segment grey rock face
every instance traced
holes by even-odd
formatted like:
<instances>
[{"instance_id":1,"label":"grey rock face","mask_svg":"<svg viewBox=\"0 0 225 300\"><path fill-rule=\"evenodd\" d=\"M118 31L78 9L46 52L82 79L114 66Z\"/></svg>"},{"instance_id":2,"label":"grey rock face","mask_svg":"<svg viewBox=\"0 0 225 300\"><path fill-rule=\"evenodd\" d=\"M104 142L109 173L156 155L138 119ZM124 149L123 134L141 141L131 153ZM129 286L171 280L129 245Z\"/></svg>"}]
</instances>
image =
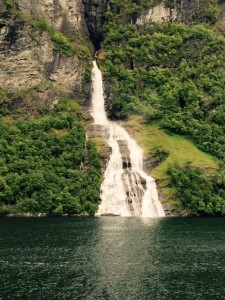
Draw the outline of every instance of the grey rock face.
<instances>
[{"instance_id":1,"label":"grey rock face","mask_svg":"<svg viewBox=\"0 0 225 300\"><path fill-rule=\"evenodd\" d=\"M152 8L149 9L146 13L141 15L136 21L137 25L146 25L153 22L155 23L159 23L166 22L175 21L178 17L178 12L176 8L172 8L174 9L168 7L163 3L161 3Z\"/></svg>"},{"instance_id":2,"label":"grey rock face","mask_svg":"<svg viewBox=\"0 0 225 300\"><path fill-rule=\"evenodd\" d=\"M189 21L189 20L192 16L197 10L198 9L200 4L200 0L179 0L181 1L177 1L177 3L175 4L180 11L180 14L183 20L185 21Z\"/></svg>"},{"instance_id":3,"label":"grey rock face","mask_svg":"<svg viewBox=\"0 0 225 300\"><path fill-rule=\"evenodd\" d=\"M85 9L85 14L86 24L87 24L90 35L91 40L94 46L95 46L95 50L99 50L100 48L100 44L102 40L101 31L100 33L101 27L104 21L104 17L103 15L107 8L108 2L107 0L83 0L83 2Z\"/></svg>"},{"instance_id":4,"label":"grey rock face","mask_svg":"<svg viewBox=\"0 0 225 300\"><path fill-rule=\"evenodd\" d=\"M130 156L130 152L128 148L127 142L123 140L118 140L119 149L121 154L122 161L122 165L123 169L128 169L132 168L132 166Z\"/></svg>"},{"instance_id":5,"label":"grey rock face","mask_svg":"<svg viewBox=\"0 0 225 300\"><path fill-rule=\"evenodd\" d=\"M66 55L61 55L54 51L54 45L48 32L42 31L32 25L35 18L44 16L46 22L51 26L65 32L71 32L84 35L88 38L88 33L84 18L83 6L81 0L74 1L64 0L47 1L17 0L17 5L18 15L15 14L1 2L0 7L3 12L0 16L0 87L12 93L28 89L40 85L40 89L34 93L34 97L33 106L40 107L51 108L59 101L61 92L72 97L76 95L82 90L82 82L86 66L86 62L79 59L77 55L73 53ZM22 105L22 98L15 106ZM33 104L27 102L28 107Z\"/></svg>"},{"instance_id":6,"label":"grey rock face","mask_svg":"<svg viewBox=\"0 0 225 300\"><path fill-rule=\"evenodd\" d=\"M172 22L175 21L189 21L193 15L197 10L198 9L200 4L200 0L174 0L173 4L169 5L167 5L162 1L157 5L151 8L146 12L141 15L137 20L137 25L146 25L153 22L154 23Z\"/></svg>"},{"instance_id":7,"label":"grey rock face","mask_svg":"<svg viewBox=\"0 0 225 300\"><path fill-rule=\"evenodd\" d=\"M86 24L84 18L84 9L81 0L16 0L15 2L18 6L22 13L33 18L38 17L43 17L51 25L63 31L76 31L82 33L86 32Z\"/></svg>"}]
</instances>

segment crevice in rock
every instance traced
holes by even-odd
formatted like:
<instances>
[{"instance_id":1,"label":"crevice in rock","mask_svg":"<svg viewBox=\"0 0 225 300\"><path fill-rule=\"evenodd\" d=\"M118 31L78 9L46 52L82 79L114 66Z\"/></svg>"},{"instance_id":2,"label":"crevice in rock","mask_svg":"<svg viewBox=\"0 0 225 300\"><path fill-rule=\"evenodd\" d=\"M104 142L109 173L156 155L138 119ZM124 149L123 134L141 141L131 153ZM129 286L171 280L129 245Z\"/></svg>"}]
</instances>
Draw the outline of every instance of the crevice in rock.
<instances>
[{"instance_id":1,"label":"crevice in rock","mask_svg":"<svg viewBox=\"0 0 225 300\"><path fill-rule=\"evenodd\" d=\"M24 24L24 23L18 20L16 20L14 24L13 24L8 27L8 31L6 35L5 36L5 41L9 44L11 45L12 44L16 42L18 38L19 34L18 31L23 28Z\"/></svg>"},{"instance_id":2,"label":"crevice in rock","mask_svg":"<svg viewBox=\"0 0 225 300\"><path fill-rule=\"evenodd\" d=\"M95 50L96 51L100 50L101 46L101 42L103 41L103 36L101 32L102 25L103 25L105 21L104 12L106 11L107 5L107 0L102 0L104 1L98 0L82 0L84 7L86 24L89 32L90 38Z\"/></svg>"}]
</instances>

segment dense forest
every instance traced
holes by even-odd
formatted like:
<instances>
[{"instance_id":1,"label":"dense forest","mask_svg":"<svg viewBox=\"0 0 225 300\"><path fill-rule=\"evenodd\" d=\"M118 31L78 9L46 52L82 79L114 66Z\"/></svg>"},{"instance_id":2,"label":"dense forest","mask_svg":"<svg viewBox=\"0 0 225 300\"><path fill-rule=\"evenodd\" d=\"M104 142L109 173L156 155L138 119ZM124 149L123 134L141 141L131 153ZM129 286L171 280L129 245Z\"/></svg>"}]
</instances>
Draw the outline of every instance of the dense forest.
<instances>
[{"instance_id":1,"label":"dense forest","mask_svg":"<svg viewBox=\"0 0 225 300\"><path fill-rule=\"evenodd\" d=\"M21 117L12 113L7 113L5 108L5 116L0 119L0 129L1 133L0 146L1 157L0 164L0 214L17 213L43 213L49 215L75 215L83 213L94 214L97 208L97 203L99 200L100 178L100 171L101 165L100 158L93 143L86 141L86 134L79 107L77 103L68 99L64 99L60 103L52 112L44 112L34 118Z\"/></svg>"},{"instance_id":2,"label":"dense forest","mask_svg":"<svg viewBox=\"0 0 225 300\"><path fill-rule=\"evenodd\" d=\"M107 21L103 27L104 40L102 44L103 49L100 55L102 68L109 81L111 93L110 112L112 119L126 119L129 115L138 114L144 117L146 124L158 124L162 129L170 134L178 134L183 135L192 140L198 148L212 155L219 160L220 169L215 172L203 169L199 170L193 165L175 165L167 171L171 179L171 185L177 187L178 210L185 209L190 213L197 215L225 215L224 185L225 127L225 107L224 103L225 95L225 44L224 31L220 19L223 7L222 2L214 0L200 1L198 8L188 20L179 20L172 22L141 24L136 23L137 16L142 13L143 7L155 5L161 1L112 1L114 9L106 13ZM170 7L174 7L174 1L163 1ZM192 159L187 157L187 161Z\"/></svg>"}]
</instances>

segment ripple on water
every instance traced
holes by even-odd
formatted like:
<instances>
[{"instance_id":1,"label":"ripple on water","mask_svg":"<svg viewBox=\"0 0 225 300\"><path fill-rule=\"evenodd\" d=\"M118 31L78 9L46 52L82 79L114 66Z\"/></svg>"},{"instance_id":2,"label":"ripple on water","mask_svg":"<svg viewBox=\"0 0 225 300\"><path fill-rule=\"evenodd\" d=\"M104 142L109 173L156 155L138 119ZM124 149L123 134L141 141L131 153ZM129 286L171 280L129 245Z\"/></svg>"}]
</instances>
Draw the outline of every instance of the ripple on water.
<instances>
[{"instance_id":1,"label":"ripple on water","mask_svg":"<svg viewBox=\"0 0 225 300\"><path fill-rule=\"evenodd\" d=\"M108 218L80 218L68 219L64 218L28 219L19 218L13 219L0 219L0 282L1 286L0 299L86 299L90 300L121 299L137 300L160 299L224 299L225 289L224 285L225 273L224 267L225 263L224 253L225 249L225 219L168 218L156 219L128 218Z\"/></svg>"}]
</instances>

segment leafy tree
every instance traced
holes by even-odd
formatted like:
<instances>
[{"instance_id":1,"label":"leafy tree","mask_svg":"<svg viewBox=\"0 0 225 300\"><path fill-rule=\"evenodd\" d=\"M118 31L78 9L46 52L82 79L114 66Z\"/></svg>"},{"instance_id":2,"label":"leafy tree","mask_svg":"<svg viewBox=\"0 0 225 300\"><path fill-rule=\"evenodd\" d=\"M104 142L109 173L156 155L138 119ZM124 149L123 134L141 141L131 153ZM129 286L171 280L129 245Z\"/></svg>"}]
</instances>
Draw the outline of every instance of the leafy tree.
<instances>
[{"instance_id":1,"label":"leafy tree","mask_svg":"<svg viewBox=\"0 0 225 300\"><path fill-rule=\"evenodd\" d=\"M54 111L47 115L35 119L25 120L13 120L9 123L5 122L4 118L0 119L0 128L1 132L0 147L1 156L0 165L0 214L19 212L45 213L54 215L67 214L78 214L84 212L94 214L97 208L96 204L99 200L100 182L100 171L101 165L99 155L93 143L89 142L86 143L85 130L78 114L71 100L66 99L62 101ZM84 172L81 167L81 164L84 160L87 167Z\"/></svg>"}]
</instances>

